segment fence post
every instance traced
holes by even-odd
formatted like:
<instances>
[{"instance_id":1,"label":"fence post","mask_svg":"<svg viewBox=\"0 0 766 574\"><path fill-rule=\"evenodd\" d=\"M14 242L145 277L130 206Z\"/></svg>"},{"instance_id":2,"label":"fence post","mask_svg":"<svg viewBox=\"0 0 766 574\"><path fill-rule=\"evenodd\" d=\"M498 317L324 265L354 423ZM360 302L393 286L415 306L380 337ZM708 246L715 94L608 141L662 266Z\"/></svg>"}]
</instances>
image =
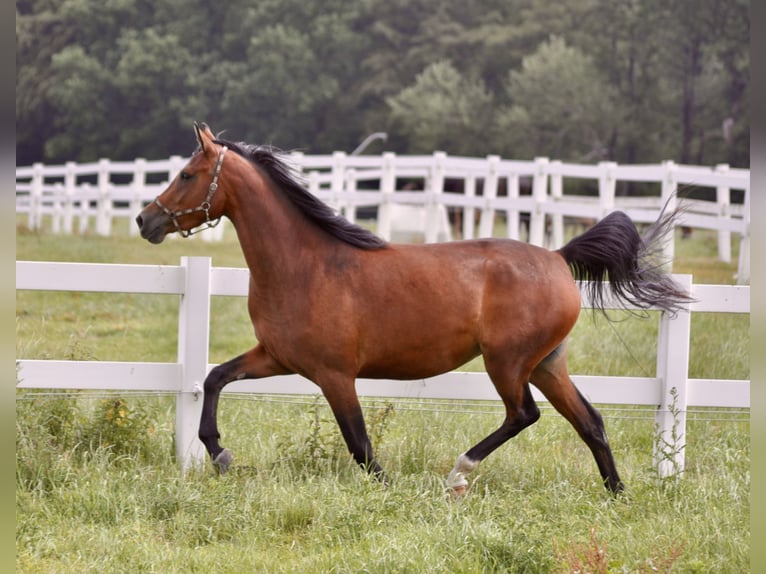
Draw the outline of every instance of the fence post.
<instances>
[{"instance_id":1,"label":"fence post","mask_svg":"<svg viewBox=\"0 0 766 574\"><path fill-rule=\"evenodd\" d=\"M347 220L354 224L356 220L356 206L354 203L353 199L357 191L357 186L356 171L354 168L350 168L346 171L345 178L345 188L344 192L347 199L344 200L345 209L344 214Z\"/></svg>"},{"instance_id":2,"label":"fence post","mask_svg":"<svg viewBox=\"0 0 766 574\"><path fill-rule=\"evenodd\" d=\"M736 279L738 284L748 284L750 281L750 215L751 191L748 178L748 183L744 190L744 209L743 220L744 228L740 240L738 268Z\"/></svg>"},{"instance_id":3,"label":"fence post","mask_svg":"<svg viewBox=\"0 0 766 574\"><path fill-rule=\"evenodd\" d=\"M132 184L132 197L130 205L131 212L137 215L143 208L143 193L146 183L146 160L143 158L136 158L134 166L134 170ZM131 220L129 227L129 236L137 236L139 232L138 225L133 225Z\"/></svg>"},{"instance_id":4,"label":"fence post","mask_svg":"<svg viewBox=\"0 0 766 574\"><path fill-rule=\"evenodd\" d=\"M532 194L534 201L534 210L530 213L529 236L529 243L538 246L543 246L544 242L546 215L543 205L547 198L547 191L548 177L547 168L549 160L544 157L535 158L535 172L533 177Z\"/></svg>"},{"instance_id":5,"label":"fence post","mask_svg":"<svg viewBox=\"0 0 766 574\"><path fill-rule=\"evenodd\" d=\"M90 213L91 186L89 182L84 182L81 187L81 194L80 207L78 213L78 233L83 234L88 230Z\"/></svg>"},{"instance_id":6,"label":"fence post","mask_svg":"<svg viewBox=\"0 0 766 574\"><path fill-rule=\"evenodd\" d=\"M443 192L444 184L444 173L446 158L446 153L441 151L436 151L433 155L433 160L429 180L430 184L426 190L426 216L425 243L434 243L438 241L438 237L440 224L440 208L447 209L440 204L439 197Z\"/></svg>"},{"instance_id":7,"label":"fence post","mask_svg":"<svg viewBox=\"0 0 766 574\"><path fill-rule=\"evenodd\" d=\"M475 207L471 205L465 207L463 211L462 232L462 239L473 239L475 235ZM474 198L476 194L476 178L473 174L469 174L466 178L464 192L466 197Z\"/></svg>"},{"instance_id":8,"label":"fence post","mask_svg":"<svg viewBox=\"0 0 766 574\"><path fill-rule=\"evenodd\" d=\"M65 198L63 214L63 232L66 234L72 234L73 230L74 206L76 190L76 163L70 161L65 164L64 190Z\"/></svg>"},{"instance_id":9,"label":"fence post","mask_svg":"<svg viewBox=\"0 0 766 574\"><path fill-rule=\"evenodd\" d=\"M660 403L655 416L655 429L654 458L659 474L663 478L683 474L685 459L685 440L691 313L687 309L678 312L674 318L662 312L659 325L657 364L657 376L661 385ZM685 274L672 276L680 287L688 292L692 291L692 275Z\"/></svg>"},{"instance_id":10,"label":"fence post","mask_svg":"<svg viewBox=\"0 0 766 574\"><path fill-rule=\"evenodd\" d=\"M339 213L342 213L344 185L346 182L346 153L342 151L334 151L332 155L330 190L330 204L333 208L337 209Z\"/></svg>"},{"instance_id":11,"label":"fence post","mask_svg":"<svg viewBox=\"0 0 766 574\"><path fill-rule=\"evenodd\" d=\"M521 229L520 214L519 210L515 207L520 194L519 176L517 172L512 172L507 175L507 192L509 200L509 208L506 213L507 221L507 237L516 240L520 240L521 236Z\"/></svg>"},{"instance_id":12,"label":"fence post","mask_svg":"<svg viewBox=\"0 0 766 574\"><path fill-rule=\"evenodd\" d=\"M563 177L560 170L562 162L559 160L550 161L550 194L553 202L560 202L563 196ZM552 235L550 248L557 249L564 245L564 216L559 213L553 213L551 217L552 219Z\"/></svg>"},{"instance_id":13,"label":"fence post","mask_svg":"<svg viewBox=\"0 0 766 574\"><path fill-rule=\"evenodd\" d=\"M666 209L669 214L677 208L677 177L676 173L678 168L676 164L672 161L668 160L663 162L664 173L661 190L661 197L662 205L667 205ZM667 270L671 272L674 255L675 233L675 228L668 235L663 246L663 261L666 262Z\"/></svg>"},{"instance_id":14,"label":"fence post","mask_svg":"<svg viewBox=\"0 0 766 574\"><path fill-rule=\"evenodd\" d=\"M718 207L718 218L727 220L730 219L730 188L725 186L717 186L716 191L716 200ZM727 230L723 231L718 230L718 256L720 261L727 263L731 263L731 232ZM727 173L729 170L729 164L718 164L715 168L716 173Z\"/></svg>"},{"instance_id":15,"label":"fence post","mask_svg":"<svg viewBox=\"0 0 766 574\"><path fill-rule=\"evenodd\" d=\"M110 180L109 163L109 159L101 158L98 163L98 178L97 182L98 188L98 194L96 218L96 234L104 236L109 236L111 231L111 199L109 193Z\"/></svg>"},{"instance_id":16,"label":"fence post","mask_svg":"<svg viewBox=\"0 0 766 574\"><path fill-rule=\"evenodd\" d=\"M599 162L598 166L600 171L599 178L599 203L600 211L599 220L615 209L616 181L613 171L618 165L614 162Z\"/></svg>"},{"instance_id":17,"label":"fence post","mask_svg":"<svg viewBox=\"0 0 766 574\"><path fill-rule=\"evenodd\" d=\"M179 307L178 361L181 365L181 382L176 401L176 432L175 437L176 459L183 473L195 466L201 466L205 460L205 452L203 444L198 440L198 429L202 407L203 385L208 366L209 345L211 279L211 257L181 257L181 266L185 268L184 290Z\"/></svg>"},{"instance_id":18,"label":"fence post","mask_svg":"<svg viewBox=\"0 0 766 574\"><path fill-rule=\"evenodd\" d=\"M479 229L479 237L492 237L494 229L495 209L495 200L497 195L498 179L498 165L501 157L495 155L489 155L487 158L487 174L484 181L483 194L484 204L481 215Z\"/></svg>"},{"instance_id":19,"label":"fence post","mask_svg":"<svg viewBox=\"0 0 766 574\"><path fill-rule=\"evenodd\" d=\"M51 199L51 231L53 234L57 234L61 233L61 224L64 212L64 197L65 189L62 183L58 182L53 185L53 193Z\"/></svg>"},{"instance_id":20,"label":"fence post","mask_svg":"<svg viewBox=\"0 0 766 574\"><path fill-rule=\"evenodd\" d=\"M395 189L396 182L394 161L395 163L395 155L392 151L383 153L382 175L380 183L381 202L378 208L378 219L377 234L382 238L386 240L390 240L391 234L391 212L390 207Z\"/></svg>"},{"instance_id":21,"label":"fence post","mask_svg":"<svg viewBox=\"0 0 766 574\"><path fill-rule=\"evenodd\" d=\"M30 185L30 204L27 226L31 231L42 227L42 199L44 179L44 167L42 163L35 163L33 166L33 173Z\"/></svg>"}]
</instances>

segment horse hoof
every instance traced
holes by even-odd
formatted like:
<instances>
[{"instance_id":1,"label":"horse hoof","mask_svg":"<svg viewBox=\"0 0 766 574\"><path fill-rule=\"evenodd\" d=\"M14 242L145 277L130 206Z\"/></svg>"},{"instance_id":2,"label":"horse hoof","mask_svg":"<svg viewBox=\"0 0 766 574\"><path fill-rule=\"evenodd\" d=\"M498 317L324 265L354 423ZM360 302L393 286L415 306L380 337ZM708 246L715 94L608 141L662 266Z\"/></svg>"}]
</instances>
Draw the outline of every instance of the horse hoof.
<instances>
[{"instance_id":1,"label":"horse hoof","mask_svg":"<svg viewBox=\"0 0 766 574\"><path fill-rule=\"evenodd\" d=\"M468 483L462 473L451 473L450 477L448 477L447 486L447 491L452 499L461 499L467 494L468 488Z\"/></svg>"},{"instance_id":2,"label":"horse hoof","mask_svg":"<svg viewBox=\"0 0 766 574\"><path fill-rule=\"evenodd\" d=\"M228 449L223 449L213 460L212 462L215 468L218 470L219 474L225 474L233 460L233 456L232 452Z\"/></svg>"},{"instance_id":3,"label":"horse hoof","mask_svg":"<svg viewBox=\"0 0 766 574\"><path fill-rule=\"evenodd\" d=\"M462 499L467 493L467 487L462 485L458 485L450 488L449 493L452 498L456 500Z\"/></svg>"}]
</instances>

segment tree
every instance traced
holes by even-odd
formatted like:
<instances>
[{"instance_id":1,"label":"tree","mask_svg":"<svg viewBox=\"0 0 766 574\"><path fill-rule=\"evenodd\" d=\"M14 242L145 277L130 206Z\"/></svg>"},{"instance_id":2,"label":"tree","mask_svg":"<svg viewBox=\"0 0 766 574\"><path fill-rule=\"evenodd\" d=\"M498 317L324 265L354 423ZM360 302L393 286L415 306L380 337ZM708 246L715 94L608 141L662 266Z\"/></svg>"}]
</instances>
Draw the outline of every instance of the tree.
<instances>
[{"instance_id":1,"label":"tree","mask_svg":"<svg viewBox=\"0 0 766 574\"><path fill-rule=\"evenodd\" d=\"M352 148L369 132L389 130L388 148L397 151L433 151L433 146L463 154L546 155L592 161L603 157L624 163L658 162L664 159L749 166L749 3L745 0L628 0L571 0L554 4L543 0L393 0L389 2L330 0L231 0L220 4L197 0L111 0L17 0L16 5L16 106L17 160L20 164L103 157L165 156L188 149L190 121L205 121L237 138L319 153Z\"/></svg>"},{"instance_id":2,"label":"tree","mask_svg":"<svg viewBox=\"0 0 766 574\"><path fill-rule=\"evenodd\" d=\"M338 84L332 76L323 73L321 63L317 61L307 36L295 29L277 25L263 29L250 40L245 60L229 63L221 109L225 123L241 131L254 141L272 143L281 147L308 147L316 128L314 122L318 109L331 102L338 92Z\"/></svg>"},{"instance_id":3,"label":"tree","mask_svg":"<svg viewBox=\"0 0 766 574\"><path fill-rule=\"evenodd\" d=\"M386 99L391 110L391 121L400 133L405 134L408 140L407 152L426 153L439 149L455 154L472 155L490 152L487 143L491 139L493 98L480 80L464 78L448 61L441 61L430 65L417 77L415 83L401 91L397 96Z\"/></svg>"},{"instance_id":4,"label":"tree","mask_svg":"<svg viewBox=\"0 0 766 574\"><path fill-rule=\"evenodd\" d=\"M568 46L562 38L554 36L539 46L538 50L523 60L521 71L510 70L506 87L511 106L499 116L508 157L530 157L544 155L554 158L579 161L592 161L604 158L607 153L606 143L613 125L613 95L605 79L590 60L578 49Z\"/></svg>"}]
</instances>

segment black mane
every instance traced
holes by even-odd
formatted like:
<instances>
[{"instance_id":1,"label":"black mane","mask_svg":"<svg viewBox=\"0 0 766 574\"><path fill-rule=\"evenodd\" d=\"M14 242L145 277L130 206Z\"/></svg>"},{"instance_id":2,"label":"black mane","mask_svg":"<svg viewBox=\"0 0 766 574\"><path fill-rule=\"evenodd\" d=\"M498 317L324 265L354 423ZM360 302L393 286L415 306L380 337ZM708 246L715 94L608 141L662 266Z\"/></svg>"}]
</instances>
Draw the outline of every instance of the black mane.
<instances>
[{"instance_id":1,"label":"black mane","mask_svg":"<svg viewBox=\"0 0 766 574\"><path fill-rule=\"evenodd\" d=\"M372 250L384 248L388 245L385 241L369 231L357 225L354 225L308 191L303 182L299 180L293 170L282 158L283 152L269 146L258 146L240 142L232 142L216 138L215 143L226 146L231 150L252 162L257 166L264 170L302 214L332 236L344 242L361 249Z\"/></svg>"}]
</instances>

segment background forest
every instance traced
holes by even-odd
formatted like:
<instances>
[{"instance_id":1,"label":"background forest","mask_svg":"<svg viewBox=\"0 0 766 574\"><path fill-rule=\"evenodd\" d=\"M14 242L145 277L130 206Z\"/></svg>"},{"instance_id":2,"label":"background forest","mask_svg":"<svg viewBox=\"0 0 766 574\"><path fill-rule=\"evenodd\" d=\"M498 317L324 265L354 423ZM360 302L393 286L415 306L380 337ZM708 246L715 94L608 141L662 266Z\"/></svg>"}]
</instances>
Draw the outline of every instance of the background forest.
<instances>
[{"instance_id":1,"label":"background forest","mask_svg":"<svg viewBox=\"0 0 766 574\"><path fill-rule=\"evenodd\" d=\"M709 165L721 162L749 168L749 2L738 0L481 0L312 0L164 0L16 0L16 165L73 160L159 158L192 152L191 122L204 120L229 138L315 153L354 149L370 132L388 132L388 141L368 147L368 152L429 153L438 149L453 154L479 156L491 153L518 160L540 156L582 162L648 163L664 160Z\"/></svg>"}]
</instances>

